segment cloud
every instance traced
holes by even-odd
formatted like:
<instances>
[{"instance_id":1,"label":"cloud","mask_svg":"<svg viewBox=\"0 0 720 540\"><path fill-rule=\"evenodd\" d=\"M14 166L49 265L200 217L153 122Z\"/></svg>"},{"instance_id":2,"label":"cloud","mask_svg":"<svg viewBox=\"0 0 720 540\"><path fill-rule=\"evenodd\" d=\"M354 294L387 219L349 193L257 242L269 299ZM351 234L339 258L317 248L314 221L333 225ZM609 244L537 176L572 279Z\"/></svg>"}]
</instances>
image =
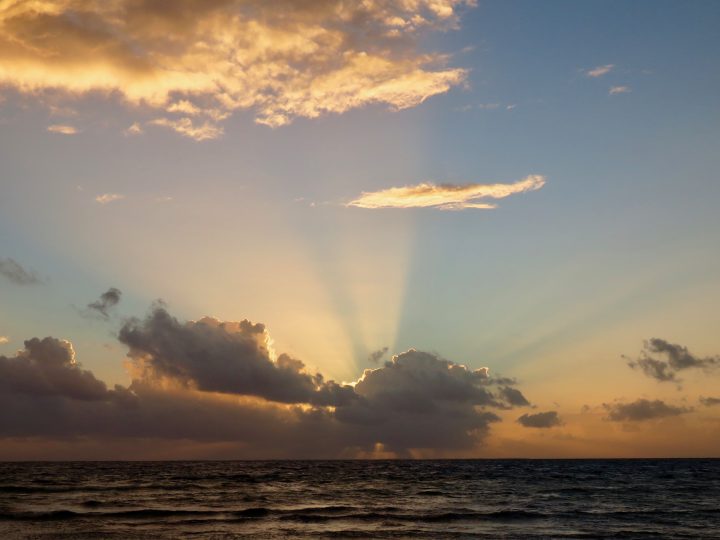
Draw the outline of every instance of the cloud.
<instances>
[{"instance_id":1,"label":"cloud","mask_svg":"<svg viewBox=\"0 0 720 540\"><path fill-rule=\"evenodd\" d=\"M531 404L520 391L514 388L507 386L503 386L499 391L501 397L508 403L512 406L528 406Z\"/></svg>"},{"instance_id":2,"label":"cloud","mask_svg":"<svg viewBox=\"0 0 720 540\"><path fill-rule=\"evenodd\" d=\"M124 135L129 136L140 135L144 133L144 131L142 127L138 122L135 122L129 126L123 133Z\"/></svg>"},{"instance_id":3,"label":"cloud","mask_svg":"<svg viewBox=\"0 0 720 540\"><path fill-rule=\"evenodd\" d=\"M533 414L524 414L517 419L518 422L525 427L532 428L549 428L561 425L562 423L556 411L549 411Z\"/></svg>"},{"instance_id":4,"label":"cloud","mask_svg":"<svg viewBox=\"0 0 720 540\"><path fill-rule=\"evenodd\" d=\"M95 201L103 205L116 201L124 199L125 195L114 193L105 193L95 197Z\"/></svg>"},{"instance_id":5,"label":"cloud","mask_svg":"<svg viewBox=\"0 0 720 540\"><path fill-rule=\"evenodd\" d=\"M720 398L716 397L700 397L699 400L704 406L711 406L720 405Z\"/></svg>"},{"instance_id":6,"label":"cloud","mask_svg":"<svg viewBox=\"0 0 720 540\"><path fill-rule=\"evenodd\" d=\"M673 344L658 338L653 338L645 342L639 358L628 361L628 367L641 370L644 374L661 382L679 382L680 380L677 376L678 372L690 369L701 369L708 372L720 367L720 357L706 357L702 358L691 354L686 347L677 344Z\"/></svg>"},{"instance_id":7,"label":"cloud","mask_svg":"<svg viewBox=\"0 0 720 540\"><path fill-rule=\"evenodd\" d=\"M207 317L200 320L181 323L161 307L155 307L144 320L130 319L119 331L119 340L130 348L129 356L134 363L135 371L144 379L154 380L165 377L179 381L188 386L204 391L255 396L283 403L310 403L318 405L336 405L355 397L352 387L339 385L331 381L325 382L321 375L306 373L303 362L282 354L274 362L269 344L271 340L264 326L246 320L238 322L224 322Z\"/></svg>"},{"instance_id":8,"label":"cloud","mask_svg":"<svg viewBox=\"0 0 720 540\"><path fill-rule=\"evenodd\" d=\"M667 404L661 400L655 400L639 399L630 403L623 403L603 404L603 406L608 412L608 420L617 422L624 421L642 421L660 418L675 416L691 412L690 408L672 406Z\"/></svg>"},{"instance_id":9,"label":"cloud","mask_svg":"<svg viewBox=\"0 0 720 540\"><path fill-rule=\"evenodd\" d=\"M122 295L121 291L116 288L112 287L103 293L97 301L88 304L86 313L100 316L105 319L108 319L110 315L110 310L119 303Z\"/></svg>"},{"instance_id":10,"label":"cloud","mask_svg":"<svg viewBox=\"0 0 720 540\"><path fill-rule=\"evenodd\" d=\"M65 125L55 124L47 127L48 132L66 135L74 135L78 133L78 130L74 127L70 125Z\"/></svg>"},{"instance_id":11,"label":"cloud","mask_svg":"<svg viewBox=\"0 0 720 540\"><path fill-rule=\"evenodd\" d=\"M0 345L6 344L9 343L9 338L6 336L0 336Z\"/></svg>"},{"instance_id":12,"label":"cloud","mask_svg":"<svg viewBox=\"0 0 720 540\"><path fill-rule=\"evenodd\" d=\"M191 118L184 117L176 120L165 118L159 118L150 122L150 124L169 128L186 137L191 138L197 141L201 141L215 139L219 137L223 134L223 129L207 121L199 125L194 124Z\"/></svg>"},{"instance_id":13,"label":"cloud","mask_svg":"<svg viewBox=\"0 0 720 540\"><path fill-rule=\"evenodd\" d=\"M379 446L396 456L440 455L444 452L470 453L484 442L492 423L500 421L493 409L507 409L497 385L509 383L507 379L490 377L487 368L474 369L413 349L395 356L381 367L366 370L353 385L340 385L307 371L303 363L284 354L274 358L265 326L247 321L235 322L205 318L198 321L181 322L157 305L144 320L129 320L120 331L119 341L128 346L130 385L110 388L76 363L71 343L53 338L27 340L24 350L13 357L0 357L0 441L4 437L32 437L34 441L73 437L97 441L111 450L113 443L151 437L155 440L177 440L179 446L190 441L213 441L231 444L235 457L349 457L372 454Z\"/></svg>"},{"instance_id":14,"label":"cloud","mask_svg":"<svg viewBox=\"0 0 720 540\"><path fill-rule=\"evenodd\" d=\"M595 78L602 77L608 73L614 68L614 64L608 64L606 65L598 66L592 69L585 70L585 75L588 77Z\"/></svg>"},{"instance_id":15,"label":"cloud","mask_svg":"<svg viewBox=\"0 0 720 540\"><path fill-rule=\"evenodd\" d=\"M142 105L173 114L204 116L215 122L237 110L251 110L257 123L279 127L299 117L314 118L327 113L340 113L371 104L383 104L394 110L412 107L465 81L467 70L447 67L448 56L423 51L418 41L428 33L457 27L460 7L474 5L472 0L389 0L380 2L310 1L281 0L270 3L258 0L176 1L159 4L153 0L121 0L97 3L86 0L55 0L47 3L10 0L0 13L0 83L32 95L45 91L59 91L71 98L93 92L107 97L116 96L133 105Z\"/></svg>"},{"instance_id":16,"label":"cloud","mask_svg":"<svg viewBox=\"0 0 720 540\"><path fill-rule=\"evenodd\" d=\"M43 339L34 338L24 342L25 348L14 357L0 356L0 392L19 392L36 396L62 395L73 399L92 401L102 399L106 396L107 389L104 383L95 378L91 372L82 370L75 360L75 355L72 345L67 341L48 337Z\"/></svg>"},{"instance_id":17,"label":"cloud","mask_svg":"<svg viewBox=\"0 0 720 540\"><path fill-rule=\"evenodd\" d=\"M538 190L545 185L545 177L540 175L531 175L512 184L470 184L462 185L422 183L414 186L396 187L374 192L363 192L361 196L345 205L345 206L371 209L404 208L437 208L443 210L482 209L491 209L496 207L494 203L478 202L487 199L501 199L515 194Z\"/></svg>"},{"instance_id":18,"label":"cloud","mask_svg":"<svg viewBox=\"0 0 720 540\"><path fill-rule=\"evenodd\" d=\"M0 274L8 279L12 282L18 285L31 285L41 283L41 281L33 271L27 270L12 258L0 258Z\"/></svg>"},{"instance_id":19,"label":"cloud","mask_svg":"<svg viewBox=\"0 0 720 540\"><path fill-rule=\"evenodd\" d=\"M629 93L632 91L630 87L626 86L612 86L609 90L609 95L614 95L618 94Z\"/></svg>"},{"instance_id":20,"label":"cloud","mask_svg":"<svg viewBox=\"0 0 720 540\"><path fill-rule=\"evenodd\" d=\"M371 362L376 364L385 356L389 349L387 346L386 346L369 354L368 359Z\"/></svg>"}]
</instances>

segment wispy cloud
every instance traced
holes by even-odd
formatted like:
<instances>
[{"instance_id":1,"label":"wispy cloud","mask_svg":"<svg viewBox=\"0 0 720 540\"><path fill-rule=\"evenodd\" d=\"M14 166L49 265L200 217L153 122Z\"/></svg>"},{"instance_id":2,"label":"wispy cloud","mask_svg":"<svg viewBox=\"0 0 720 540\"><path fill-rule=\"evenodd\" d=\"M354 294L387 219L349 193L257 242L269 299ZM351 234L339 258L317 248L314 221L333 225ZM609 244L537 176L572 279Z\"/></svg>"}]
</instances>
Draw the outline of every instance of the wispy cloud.
<instances>
[{"instance_id":1,"label":"wispy cloud","mask_svg":"<svg viewBox=\"0 0 720 540\"><path fill-rule=\"evenodd\" d=\"M11 2L9 7L0 11L0 83L32 96L44 90L60 90L71 99L95 91L167 113L206 118L213 123L236 111L250 110L258 123L275 127L287 124L299 117L312 118L331 113L340 113L370 104L383 104L394 110L416 106L431 96L444 93L466 80L467 69L447 67L449 56L419 49L419 35L457 27L459 7L475 5L474 0L384 0L380 2L312 1L278 0L274 3L255 0L225 0L218 2L167 2L158 10L155 0L117 0L110 2L55 0L47 2Z\"/></svg>"},{"instance_id":2,"label":"wispy cloud","mask_svg":"<svg viewBox=\"0 0 720 540\"><path fill-rule=\"evenodd\" d=\"M185 117L176 120L165 118L154 119L150 124L169 128L186 137L191 138L197 141L201 141L215 139L221 136L224 133L222 128L209 122L205 122L199 125L194 124L190 118Z\"/></svg>"},{"instance_id":3,"label":"wispy cloud","mask_svg":"<svg viewBox=\"0 0 720 540\"><path fill-rule=\"evenodd\" d=\"M48 132L60 134L65 135L74 135L79 132L76 127L69 125L55 124L47 127Z\"/></svg>"},{"instance_id":4,"label":"wispy cloud","mask_svg":"<svg viewBox=\"0 0 720 540\"><path fill-rule=\"evenodd\" d=\"M614 64L608 64L606 65L598 66L591 69L585 70L585 74L587 77L596 78L604 76L608 73L615 67Z\"/></svg>"},{"instance_id":5,"label":"wispy cloud","mask_svg":"<svg viewBox=\"0 0 720 540\"><path fill-rule=\"evenodd\" d=\"M122 295L121 291L117 288L111 287L101 295L99 299L93 302L88 304L86 309L83 313L84 316L96 316L108 320L111 314L111 310L120 302Z\"/></svg>"},{"instance_id":6,"label":"wispy cloud","mask_svg":"<svg viewBox=\"0 0 720 540\"><path fill-rule=\"evenodd\" d=\"M141 125L137 122L131 124L128 128L124 130L123 134L127 136L141 135L144 131Z\"/></svg>"},{"instance_id":7,"label":"wispy cloud","mask_svg":"<svg viewBox=\"0 0 720 540\"><path fill-rule=\"evenodd\" d=\"M608 420L617 422L630 421L635 422L675 416L691 412L693 409L670 405L661 400L639 399L630 403L623 403L603 404L603 408L608 412Z\"/></svg>"},{"instance_id":8,"label":"wispy cloud","mask_svg":"<svg viewBox=\"0 0 720 540\"><path fill-rule=\"evenodd\" d=\"M398 208L437 208L442 210L491 209L496 207L495 203L482 202L486 199L501 199L512 195L540 189L545 185L545 177L541 175L531 175L519 181L509 184L468 184L462 185L423 183L413 186L396 187L374 192L363 192L361 196L349 202L345 206L371 209Z\"/></svg>"},{"instance_id":9,"label":"wispy cloud","mask_svg":"<svg viewBox=\"0 0 720 540\"><path fill-rule=\"evenodd\" d=\"M679 371L694 369L701 369L708 373L720 367L720 356L701 357L690 353L687 347L658 338L652 338L645 342L639 358L633 359L628 359L628 367L641 370L644 374L661 382L680 382L678 375Z\"/></svg>"},{"instance_id":10,"label":"wispy cloud","mask_svg":"<svg viewBox=\"0 0 720 540\"><path fill-rule=\"evenodd\" d=\"M614 95L626 93L630 93L632 91L630 87L626 86L612 86L609 90L609 95Z\"/></svg>"},{"instance_id":11,"label":"wispy cloud","mask_svg":"<svg viewBox=\"0 0 720 540\"><path fill-rule=\"evenodd\" d=\"M42 283L34 271L25 268L12 258L0 258L0 274L12 282L18 285L32 285Z\"/></svg>"},{"instance_id":12,"label":"wispy cloud","mask_svg":"<svg viewBox=\"0 0 720 540\"><path fill-rule=\"evenodd\" d=\"M106 193L95 197L95 201L99 203L104 205L112 202L124 199L125 195L120 194L116 193Z\"/></svg>"}]
</instances>

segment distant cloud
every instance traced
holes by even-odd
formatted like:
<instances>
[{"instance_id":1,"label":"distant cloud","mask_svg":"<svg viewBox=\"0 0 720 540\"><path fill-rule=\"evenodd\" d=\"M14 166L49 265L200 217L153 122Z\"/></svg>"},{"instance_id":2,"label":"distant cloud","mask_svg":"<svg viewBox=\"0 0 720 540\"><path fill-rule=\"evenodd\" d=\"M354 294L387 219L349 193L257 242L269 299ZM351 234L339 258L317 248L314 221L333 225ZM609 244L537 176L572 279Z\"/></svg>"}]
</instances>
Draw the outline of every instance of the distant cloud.
<instances>
[{"instance_id":1,"label":"distant cloud","mask_svg":"<svg viewBox=\"0 0 720 540\"><path fill-rule=\"evenodd\" d=\"M699 399L700 403L704 405L705 406L713 406L720 405L720 397L700 397Z\"/></svg>"},{"instance_id":2,"label":"distant cloud","mask_svg":"<svg viewBox=\"0 0 720 540\"><path fill-rule=\"evenodd\" d=\"M127 136L141 135L144 131L141 125L137 122L136 122L132 124L122 133Z\"/></svg>"},{"instance_id":3,"label":"distant cloud","mask_svg":"<svg viewBox=\"0 0 720 540\"><path fill-rule=\"evenodd\" d=\"M534 428L549 428L561 425L563 425L556 411L549 411L533 414L524 414L517 419L518 422L525 427Z\"/></svg>"},{"instance_id":4,"label":"distant cloud","mask_svg":"<svg viewBox=\"0 0 720 540\"><path fill-rule=\"evenodd\" d=\"M632 91L630 87L626 86L612 86L609 90L609 95L614 95L626 93L630 93Z\"/></svg>"},{"instance_id":5,"label":"distant cloud","mask_svg":"<svg viewBox=\"0 0 720 540\"><path fill-rule=\"evenodd\" d=\"M312 1L279 0L274 2L242 0L166 2L160 10L154 0L119 0L111 2L82 2L71 0L54 0L50 2L14 2L0 13L0 83L32 96L47 90L62 90L69 100L94 91L171 114L206 118L213 123L236 111L251 110L257 123L274 127L287 124L299 117L312 118L331 113L341 113L371 104L383 104L394 110L413 107L466 81L466 69L447 67L449 56L426 51L418 45L418 36L457 27L460 7L475 5L474 0L389 0L380 2ZM177 125L186 136L190 128L182 118ZM215 126L215 137L223 132Z\"/></svg>"},{"instance_id":6,"label":"distant cloud","mask_svg":"<svg viewBox=\"0 0 720 540\"><path fill-rule=\"evenodd\" d=\"M18 285L30 285L42 283L41 281L33 271L27 270L12 258L0 258L0 274L14 283Z\"/></svg>"},{"instance_id":7,"label":"distant cloud","mask_svg":"<svg viewBox=\"0 0 720 540\"><path fill-rule=\"evenodd\" d=\"M608 64L606 65L598 66L594 68L586 70L584 74L588 77L595 78L601 77L607 74L614 68L614 64Z\"/></svg>"},{"instance_id":8,"label":"distant cloud","mask_svg":"<svg viewBox=\"0 0 720 540\"><path fill-rule=\"evenodd\" d=\"M99 316L107 320L110 316L110 310L120 302L122 294L119 289L112 287L102 294L98 300L87 305L87 309L85 313L91 315Z\"/></svg>"},{"instance_id":9,"label":"distant cloud","mask_svg":"<svg viewBox=\"0 0 720 540\"><path fill-rule=\"evenodd\" d=\"M499 389L499 395L512 406L529 406L530 403L525 397L518 389L507 386L505 386Z\"/></svg>"},{"instance_id":10,"label":"distant cloud","mask_svg":"<svg viewBox=\"0 0 720 540\"><path fill-rule=\"evenodd\" d=\"M720 357L716 356L710 357L699 357L692 354L682 345L670 343L662 339L653 338L646 341L639 357L628 361L628 366L634 369L638 369L648 376L662 382L681 382L677 375L681 371L691 369L700 369L709 371L720 368Z\"/></svg>"},{"instance_id":11,"label":"distant cloud","mask_svg":"<svg viewBox=\"0 0 720 540\"><path fill-rule=\"evenodd\" d=\"M112 202L124 199L125 195L114 193L106 193L98 196L94 200L99 203L104 205Z\"/></svg>"},{"instance_id":12,"label":"distant cloud","mask_svg":"<svg viewBox=\"0 0 720 540\"><path fill-rule=\"evenodd\" d=\"M414 186L396 187L374 192L363 192L361 196L350 202L345 206L371 209L404 208L437 208L443 210L482 209L492 209L497 207L494 203L482 202L487 199L500 199L515 194L538 190L545 185L545 177L540 175L531 175L519 181L511 184L470 184L462 185L422 183Z\"/></svg>"},{"instance_id":13,"label":"distant cloud","mask_svg":"<svg viewBox=\"0 0 720 540\"><path fill-rule=\"evenodd\" d=\"M389 349L388 347L384 347L371 353L370 354L368 358L369 361L376 364L385 356Z\"/></svg>"},{"instance_id":14,"label":"distant cloud","mask_svg":"<svg viewBox=\"0 0 720 540\"><path fill-rule=\"evenodd\" d=\"M692 411L692 409L670 405L661 400L655 400L639 399L630 403L624 403L602 404L608 413L608 420L617 422L624 421L644 421L654 419L681 415Z\"/></svg>"},{"instance_id":15,"label":"distant cloud","mask_svg":"<svg viewBox=\"0 0 720 540\"><path fill-rule=\"evenodd\" d=\"M49 132L66 135L74 135L78 133L78 130L74 127L70 125L65 125L55 124L47 127L47 131Z\"/></svg>"},{"instance_id":16,"label":"distant cloud","mask_svg":"<svg viewBox=\"0 0 720 540\"><path fill-rule=\"evenodd\" d=\"M6 344L9 343L9 338L6 336L0 336L0 345Z\"/></svg>"},{"instance_id":17,"label":"distant cloud","mask_svg":"<svg viewBox=\"0 0 720 540\"><path fill-rule=\"evenodd\" d=\"M150 124L169 128L186 137L199 141L209 140L219 138L223 133L223 129L207 121L197 125L189 118L185 117L179 119L159 118L151 121Z\"/></svg>"}]
</instances>

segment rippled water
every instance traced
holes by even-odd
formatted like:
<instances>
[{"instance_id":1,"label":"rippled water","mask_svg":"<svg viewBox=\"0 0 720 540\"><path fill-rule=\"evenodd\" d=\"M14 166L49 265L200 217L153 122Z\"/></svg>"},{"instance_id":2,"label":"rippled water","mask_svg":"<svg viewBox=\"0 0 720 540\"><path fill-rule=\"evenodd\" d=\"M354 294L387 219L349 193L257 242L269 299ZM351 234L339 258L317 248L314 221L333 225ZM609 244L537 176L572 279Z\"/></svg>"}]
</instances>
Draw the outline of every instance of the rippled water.
<instances>
[{"instance_id":1,"label":"rippled water","mask_svg":"<svg viewBox=\"0 0 720 540\"><path fill-rule=\"evenodd\" d=\"M720 538L720 460L475 460L471 461L360 461L5 463L0 464L0 538L159 538L206 538L371 537L375 538L560 537L657 537Z\"/></svg>"}]
</instances>

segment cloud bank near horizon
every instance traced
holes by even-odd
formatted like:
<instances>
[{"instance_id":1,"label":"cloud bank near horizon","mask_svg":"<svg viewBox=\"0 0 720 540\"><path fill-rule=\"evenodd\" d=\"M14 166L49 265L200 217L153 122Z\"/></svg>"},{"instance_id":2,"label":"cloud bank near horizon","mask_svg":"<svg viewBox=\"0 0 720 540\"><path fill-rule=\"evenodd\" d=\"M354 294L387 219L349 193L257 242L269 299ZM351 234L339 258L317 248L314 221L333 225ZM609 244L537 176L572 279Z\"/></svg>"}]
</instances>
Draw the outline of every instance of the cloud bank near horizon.
<instances>
[{"instance_id":1,"label":"cloud bank near horizon","mask_svg":"<svg viewBox=\"0 0 720 540\"><path fill-rule=\"evenodd\" d=\"M510 379L491 377L487 368L473 369L412 348L374 369L367 369L353 384L340 384L308 371L303 363L282 353L275 358L265 326L247 321L233 322L207 318L182 323L161 306L155 306L145 319L129 319L121 328L118 339L128 347L128 366L132 379L131 385L109 387L77 362L71 342L50 337L30 339L14 356L0 356L0 437L7 439L30 438L37 440L79 439L105 441L152 439L234 444L236 455L244 457L368 457L380 449L395 456L438 455L444 452L470 451L483 444L492 423L501 421L496 412L529 403Z\"/></svg>"}]
</instances>

